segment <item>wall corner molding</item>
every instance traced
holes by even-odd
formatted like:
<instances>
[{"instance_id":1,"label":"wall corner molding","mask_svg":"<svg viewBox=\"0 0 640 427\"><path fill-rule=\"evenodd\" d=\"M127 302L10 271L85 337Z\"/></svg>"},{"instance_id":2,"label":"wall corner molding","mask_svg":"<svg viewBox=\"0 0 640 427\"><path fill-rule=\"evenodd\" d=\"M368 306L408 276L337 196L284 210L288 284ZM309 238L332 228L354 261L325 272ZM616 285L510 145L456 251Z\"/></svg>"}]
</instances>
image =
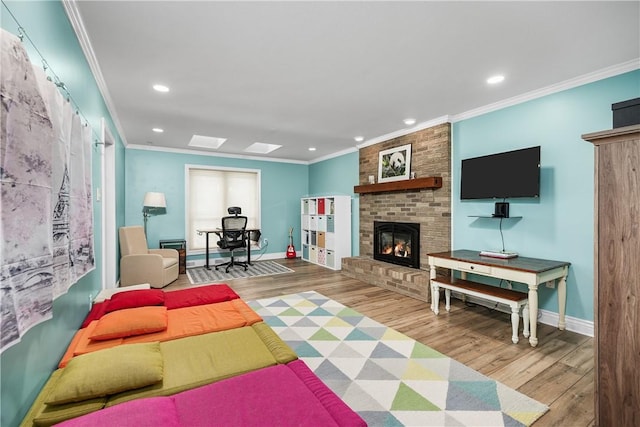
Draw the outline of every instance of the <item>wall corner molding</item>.
<instances>
[{"instance_id":1,"label":"wall corner molding","mask_svg":"<svg viewBox=\"0 0 640 427\"><path fill-rule=\"evenodd\" d=\"M62 4L73 29L93 75L99 90L103 98L110 115L117 129L119 136L125 147L128 145L126 140L125 135L117 115L115 107L112 100L103 75L86 29L80 12L77 6L78 0L63 0Z\"/></svg>"}]
</instances>

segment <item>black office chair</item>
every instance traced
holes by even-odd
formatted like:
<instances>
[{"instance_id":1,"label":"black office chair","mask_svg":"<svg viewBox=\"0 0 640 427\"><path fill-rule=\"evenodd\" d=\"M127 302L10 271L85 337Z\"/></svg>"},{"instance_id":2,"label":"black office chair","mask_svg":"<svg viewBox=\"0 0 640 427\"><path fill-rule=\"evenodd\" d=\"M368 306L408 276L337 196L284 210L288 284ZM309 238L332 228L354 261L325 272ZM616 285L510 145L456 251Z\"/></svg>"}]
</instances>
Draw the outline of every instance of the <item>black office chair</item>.
<instances>
[{"instance_id":1,"label":"black office chair","mask_svg":"<svg viewBox=\"0 0 640 427\"><path fill-rule=\"evenodd\" d=\"M246 272L248 266L247 262L236 261L234 258L234 250L244 248L246 248L246 234L247 216L239 216L241 209L240 207L231 207L227 209L230 216L222 217L222 231L219 235L221 239L216 243L220 248L230 250L231 254L231 261L214 266L217 271L219 267L226 266L225 270L228 274L230 268L236 265L243 266Z\"/></svg>"}]
</instances>

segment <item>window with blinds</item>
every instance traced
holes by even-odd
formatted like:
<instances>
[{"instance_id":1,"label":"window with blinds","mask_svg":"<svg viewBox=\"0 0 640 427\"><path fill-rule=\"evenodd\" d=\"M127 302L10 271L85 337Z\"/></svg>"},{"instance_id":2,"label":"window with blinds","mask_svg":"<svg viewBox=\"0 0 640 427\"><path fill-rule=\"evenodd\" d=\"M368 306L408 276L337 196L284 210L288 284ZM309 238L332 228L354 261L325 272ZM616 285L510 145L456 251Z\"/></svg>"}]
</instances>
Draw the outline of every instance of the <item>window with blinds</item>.
<instances>
[{"instance_id":1,"label":"window with blinds","mask_svg":"<svg viewBox=\"0 0 640 427\"><path fill-rule=\"evenodd\" d=\"M221 218L228 215L227 208L233 206L239 206L242 210L241 216L248 216L247 228L260 228L260 171L251 169L240 169L186 165L186 172L186 238L189 251L205 250L205 234L198 235L197 230L202 229L213 229L221 227ZM210 238L210 248L216 248L216 235L212 234Z\"/></svg>"}]
</instances>

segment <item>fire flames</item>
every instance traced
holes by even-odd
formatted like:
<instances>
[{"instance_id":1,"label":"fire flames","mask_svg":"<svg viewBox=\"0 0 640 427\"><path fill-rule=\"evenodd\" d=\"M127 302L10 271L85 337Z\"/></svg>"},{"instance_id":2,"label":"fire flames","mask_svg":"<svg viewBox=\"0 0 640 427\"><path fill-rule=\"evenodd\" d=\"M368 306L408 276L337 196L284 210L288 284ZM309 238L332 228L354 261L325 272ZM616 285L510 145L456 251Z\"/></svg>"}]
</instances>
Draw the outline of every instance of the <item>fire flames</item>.
<instances>
[{"instance_id":1,"label":"fire flames","mask_svg":"<svg viewBox=\"0 0 640 427\"><path fill-rule=\"evenodd\" d=\"M395 246L387 245L382 249L381 253L387 255L393 254L394 256L403 257L410 257L411 253L410 246L403 241L399 241L401 242L396 242Z\"/></svg>"}]
</instances>

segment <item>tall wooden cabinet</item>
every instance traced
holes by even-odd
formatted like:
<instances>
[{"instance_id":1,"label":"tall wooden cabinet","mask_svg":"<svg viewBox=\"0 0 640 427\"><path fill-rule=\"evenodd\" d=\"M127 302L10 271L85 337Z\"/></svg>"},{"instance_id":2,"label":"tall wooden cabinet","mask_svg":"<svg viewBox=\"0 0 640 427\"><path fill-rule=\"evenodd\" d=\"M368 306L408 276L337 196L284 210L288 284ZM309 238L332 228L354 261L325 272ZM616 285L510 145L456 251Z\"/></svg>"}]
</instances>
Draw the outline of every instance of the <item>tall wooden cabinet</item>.
<instances>
[{"instance_id":1,"label":"tall wooden cabinet","mask_svg":"<svg viewBox=\"0 0 640 427\"><path fill-rule=\"evenodd\" d=\"M583 139L595 144L595 318L595 423L601 427L614 426L618 427L637 426L640 421L640 124L616 129L583 135Z\"/></svg>"},{"instance_id":2,"label":"tall wooden cabinet","mask_svg":"<svg viewBox=\"0 0 640 427\"><path fill-rule=\"evenodd\" d=\"M351 257L351 196L326 196L324 197L309 197L301 199L301 219L302 259L331 269L340 270L342 257Z\"/></svg>"}]
</instances>

